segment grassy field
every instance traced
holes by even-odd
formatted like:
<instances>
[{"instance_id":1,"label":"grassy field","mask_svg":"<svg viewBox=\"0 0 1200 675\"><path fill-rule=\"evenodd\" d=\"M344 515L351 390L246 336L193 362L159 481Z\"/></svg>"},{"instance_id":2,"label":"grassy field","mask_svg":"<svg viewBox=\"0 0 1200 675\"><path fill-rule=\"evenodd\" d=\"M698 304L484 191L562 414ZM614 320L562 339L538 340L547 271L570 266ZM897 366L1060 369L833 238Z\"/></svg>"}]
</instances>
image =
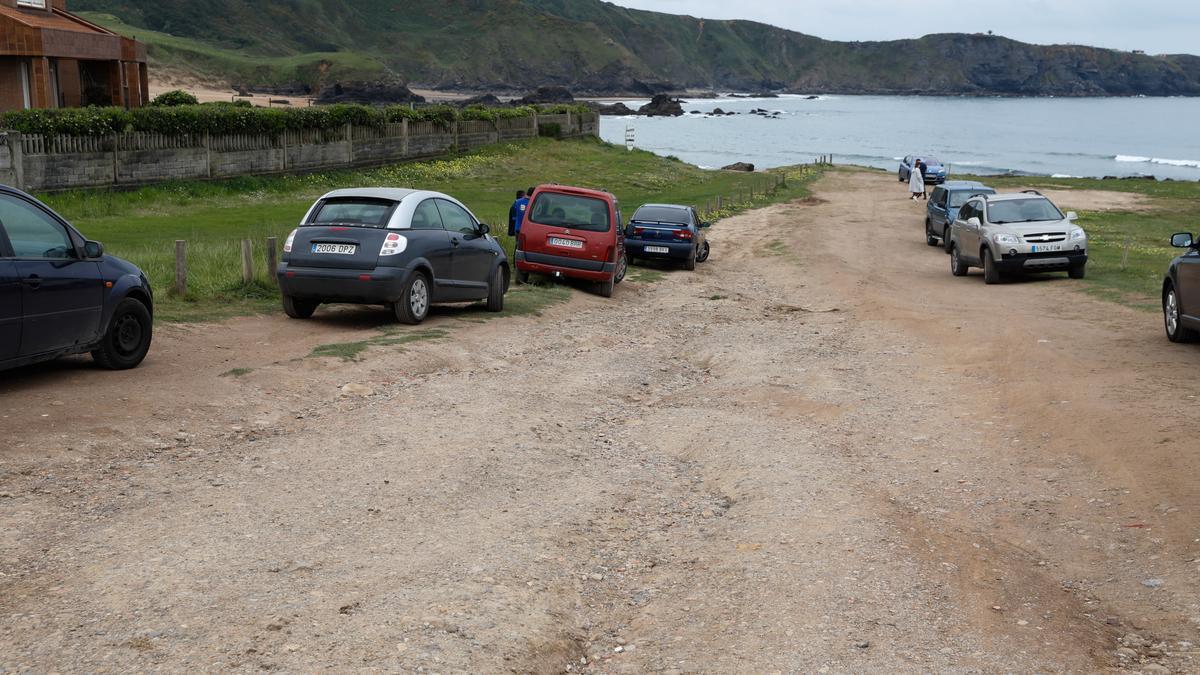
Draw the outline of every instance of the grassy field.
<instances>
[{"instance_id":1,"label":"grassy field","mask_svg":"<svg viewBox=\"0 0 1200 675\"><path fill-rule=\"evenodd\" d=\"M779 175L710 171L641 151L632 152L594 140L558 141L539 139L493 146L471 154L444 160L396 165L370 170L320 173L296 176L253 177L224 181L174 183L128 191L92 190L39 195L91 238L103 242L110 253L130 260L145 269L156 289L159 319L170 321L208 320L278 308L278 294L266 267L264 247L268 236L282 241L303 216L314 199L330 189L353 186L418 187L446 192L460 199L484 220L511 253L512 243L506 235L507 212L516 190L548 181L607 189L620 198L627 219L639 203L654 201L691 204L703 208L723 194L727 207L710 215L714 219L777 200L804 196L816 173L806 168L787 169L788 187L767 196L764 191ZM177 297L171 292L174 278L174 241L187 240L189 275L187 296ZM553 301L553 292L526 288L510 297L510 306L532 311L543 301ZM256 280L249 285L241 280L240 240L253 240L256 259ZM740 195L739 204L728 206L729 197Z\"/></svg>"},{"instance_id":2,"label":"grassy field","mask_svg":"<svg viewBox=\"0 0 1200 675\"><path fill-rule=\"evenodd\" d=\"M1200 232L1200 182L1160 182L1149 180L1115 180L1012 177L982 177L977 179L1002 191L1023 188L1066 190L1099 190L1139 194L1149 198L1143 211L1079 211L1079 224L1088 232L1090 247L1086 286L1089 292L1107 299L1154 311L1160 310L1162 280L1168 263L1182 252L1169 246L1170 237L1174 232Z\"/></svg>"}]
</instances>

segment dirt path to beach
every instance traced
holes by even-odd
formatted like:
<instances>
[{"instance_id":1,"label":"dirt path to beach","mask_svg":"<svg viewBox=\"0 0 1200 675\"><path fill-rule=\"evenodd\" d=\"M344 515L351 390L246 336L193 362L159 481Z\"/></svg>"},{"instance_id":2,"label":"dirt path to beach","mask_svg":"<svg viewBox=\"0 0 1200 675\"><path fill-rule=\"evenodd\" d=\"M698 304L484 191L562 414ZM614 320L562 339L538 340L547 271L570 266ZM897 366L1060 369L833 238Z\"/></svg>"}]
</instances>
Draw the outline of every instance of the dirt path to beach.
<instances>
[{"instance_id":1,"label":"dirt path to beach","mask_svg":"<svg viewBox=\"0 0 1200 675\"><path fill-rule=\"evenodd\" d=\"M712 230L713 258L695 273L671 272L659 282L623 284L612 302L582 293L542 315L481 322L473 310L442 310L423 330L429 339L369 350L359 362L308 356L315 345L370 338L386 318L375 310L322 311L311 324L270 316L161 330L152 358L136 373L98 373L83 358L2 375L0 391L0 670L417 670L428 672L725 672L1197 670L1193 644L1200 639L1200 463L1195 429L1200 350L1167 344L1156 317L1089 298L1064 276L994 286L950 276L945 254L924 244L920 212L888 175L838 172L823 180L814 198L724 220ZM1065 193L1064 208L1093 206Z\"/></svg>"}]
</instances>

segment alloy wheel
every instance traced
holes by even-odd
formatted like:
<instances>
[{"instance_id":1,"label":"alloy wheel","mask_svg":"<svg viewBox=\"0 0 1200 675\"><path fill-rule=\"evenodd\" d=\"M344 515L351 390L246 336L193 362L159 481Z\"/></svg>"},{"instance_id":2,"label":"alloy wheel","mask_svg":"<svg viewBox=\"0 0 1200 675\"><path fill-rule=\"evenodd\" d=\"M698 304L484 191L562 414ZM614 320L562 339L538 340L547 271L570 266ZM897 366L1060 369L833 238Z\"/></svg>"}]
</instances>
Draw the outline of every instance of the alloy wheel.
<instances>
[{"instance_id":1,"label":"alloy wheel","mask_svg":"<svg viewBox=\"0 0 1200 675\"><path fill-rule=\"evenodd\" d=\"M424 316L428 308L429 300L429 293L427 284L423 276L414 280L410 293L409 304L413 315L419 317Z\"/></svg>"}]
</instances>

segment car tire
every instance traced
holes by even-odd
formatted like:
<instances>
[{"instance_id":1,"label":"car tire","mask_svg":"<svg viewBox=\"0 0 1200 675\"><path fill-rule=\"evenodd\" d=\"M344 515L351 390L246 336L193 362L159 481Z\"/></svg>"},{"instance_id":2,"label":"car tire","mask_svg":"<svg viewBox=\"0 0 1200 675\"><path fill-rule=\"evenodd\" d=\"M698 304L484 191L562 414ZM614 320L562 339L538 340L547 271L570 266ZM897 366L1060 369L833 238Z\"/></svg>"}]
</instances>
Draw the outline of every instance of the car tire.
<instances>
[{"instance_id":1,"label":"car tire","mask_svg":"<svg viewBox=\"0 0 1200 675\"><path fill-rule=\"evenodd\" d=\"M613 296L615 288L615 275L607 280L597 283L597 293L604 298L610 298Z\"/></svg>"},{"instance_id":2,"label":"car tire","mask_svg":"<svg viewBox=\"0 0 1200 675\"><path fill-rule=\"evenodd\" d=\"M898 182L903 183L907 182L903 174L903 170L899 170L901 171L898 171Z\"/></svg>"},{"instance_id":3,"label":"car tire","mask_svg":"<svg viewBox=\"0 0 1200 675\"><path fill-rule=\"evenodd\" d=\"M1075 279L1080 280L1085 278L1086 274L1086 263L1078 265L1072 265L1068 270L1068 275L1070 279Z\"/></svg>"},{"instance_id":4,"label":"car tire","mask_svg":"<svg viewBox=\"0 0 1200 675\"><path fill-rule=\"evenodd\" d=\"M108 370L124 370L136 367L143 361L151 345L153 333L153 320L147 307L141 301L127 297L118 304L100 344L90 353L97 364Z\"/></svg>"},{"instance_id":5,"label":"car tire","mask_svg":"<svg viewBox=\"0 0 1200 675\"><path fill-rule=\"evenodd\" d=\"M1163 295L1164 323L1168 339L1174 343L1192 343L1200 339L1200 333L1182 325L1178 297L1173 285L1168 285Z\"/></svg>"},{"instance_id":6,"label":"car tire","mask_svg":"<svg viewBox=\"0 0 1200 675\"><path fill-rule=\"evenodd\" d=\"M320 303L317 301L298 299L285 294L282 297L282 305L286 315L291 318L296 319L307 319L311 317Z\"/></svg>"},{"instance_id":7,"label":"car tire","mask_svg":"<svg viewBox=\"0 0 1200 675\"><path fill-rule=\"evenodd\" d=\"M950 257L951 271L954 276L966 276L969 268L962 262L959 254L959 250L957 246L951 246Z\"/></svg>"},{"instance_id":8,"label":"car tire","mask_svg":"<svg viewBox=\"0 0 1200 675\"><path fill-rule=\"evenodd\" d=\"M516 279L517 283L521 285L528 284L530 280L530 273L523 271L518 268L516 274Z\"/></svg>"},{"instance_id":9,"label":"car tire","mask_svg":"<svg viewBox=\"0 0 1200 675\"><path fill-rule=\"evenodd\" d=\"M623 281L627 274L628 268L628 262L625 256L622 256L618 261L614 278L614 284L619 284Z\"/></svg>"},{"instance_id":10,"label":"car tire","mask_svg":"<svg viewBox=\"0 0 1200 675\"><path fill-rule=\"evenodd\" d=\"M697 258L697 262L701 263L706 262L709 257L710 253L710 245L706 240L701 251Z\"/></svg>"},{"instance_id":11,"label":"car tire","mask_svg":"<svg viewBox=\"0 0 1200 675\"><path fill-rule=\"evenodd\" d=\"M497 267L492 276L489 288L486 306L487 310L491 312L502 312L504 308L505 286L505 273L503 268Z\"/></svg>"},{"instance_id":12,"label":"car tire","mask_svg":"<svg viewBox=\"0 0 1200 675\"><path fill-rule=\"evenodd\" d=\"M393 311L398 321L405 324L414 325L420 324L428 315L431 298L429 280L422 272L414 272L410 276L403 288L400 298L393 306Z\"/></svg>"},{"instance_id":13,"label":"car tire","mask_svg":"<svg viewBox=\"0 0 1200 675\"><path fill-rule=\"evenodd\" d=\"M948 255L951 251L951 246L950 229L948 225L947 227L943 229L942 240L943 248Z\"/></svg>"},{"instance_id":14,"label":"car tire","mask_svg":"<svg viewBox=\"0 0 1200 675\"><path fill-rule=\"evenodd\" d=\"M690 253L688 258L684 261L683 265L683 269L687 271L694 271L696 267L697 258L697 254L694 248Z\"/></svg>"},{"instance_id":15,"label":"car tire","mask_svg":"<svg viewBox=\"0 0 1200 675\"><path fill-rule=\"evenodd\" d=\"M999 269L995 263L992 254L986 249L982 251L981 256L983 259L984 279L985 283L991 285L1001 283L1002 277Z\"/></svg>"}]
</instances>

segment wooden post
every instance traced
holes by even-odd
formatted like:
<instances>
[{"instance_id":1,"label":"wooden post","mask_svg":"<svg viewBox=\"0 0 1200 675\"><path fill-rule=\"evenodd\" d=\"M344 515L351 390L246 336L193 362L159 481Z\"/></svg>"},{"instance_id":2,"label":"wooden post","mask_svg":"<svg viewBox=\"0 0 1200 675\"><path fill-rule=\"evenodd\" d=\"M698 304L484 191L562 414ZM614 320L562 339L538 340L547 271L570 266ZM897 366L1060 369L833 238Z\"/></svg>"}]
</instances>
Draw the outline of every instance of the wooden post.
<instances>
[{"instance_id":1,"label":"wooden post","mask_svg":"<svg viewBox=\"0 0 1200 675\"><path fill-rule=\"evenodd\" d=\"M722 202L722 196L717 194L716 199L716 205L717 211L721 211L723 207Z\"/></svg>"},{"instance_id":2,"label":"wooden post","mask_svg":"<svg viewBox=\"0 0 1200 675\"><path fill-rule=\"evenodd\" d=\"M277 283L276 270L278 266L277 245L277 237L268 237L266 243L267 269L268 277L272 283Z\"/></svg>"},{"instance_id":3,"label":"wooden post","mask_svg":"<svg viewBox=\"0 0 1200 675\"><path fill-rule=\"evenodd\" d=\"M175 280L174 291L177 296L181 297L186 296L187 290L187 273L186 244L186 240L175 240Z\"/></svg>"},{"instance_id":4,"label":"wooden post","mask_svg":"<svg viewBox=\"0 0 1200 675\"><path fill-rule=\"evenodd\" d=\"M1127 236L1124 242L1123 250L1121 259L1120 268L1123 272L1127 266L1127 262L1132 243L1130 238Z\"/></svg>"},{"instance_id":5,"label":"wooden post","mask_svg":"<svg viewBox=\"0 0 1200 675\"><path fill-rule=\"evenodd\" d=\"M242 250L242 270L243 282L248 285L253 282L254 278L252 247L252 242L248 239L244 239L241 246Z\"/></svg>"}]
</instances>

